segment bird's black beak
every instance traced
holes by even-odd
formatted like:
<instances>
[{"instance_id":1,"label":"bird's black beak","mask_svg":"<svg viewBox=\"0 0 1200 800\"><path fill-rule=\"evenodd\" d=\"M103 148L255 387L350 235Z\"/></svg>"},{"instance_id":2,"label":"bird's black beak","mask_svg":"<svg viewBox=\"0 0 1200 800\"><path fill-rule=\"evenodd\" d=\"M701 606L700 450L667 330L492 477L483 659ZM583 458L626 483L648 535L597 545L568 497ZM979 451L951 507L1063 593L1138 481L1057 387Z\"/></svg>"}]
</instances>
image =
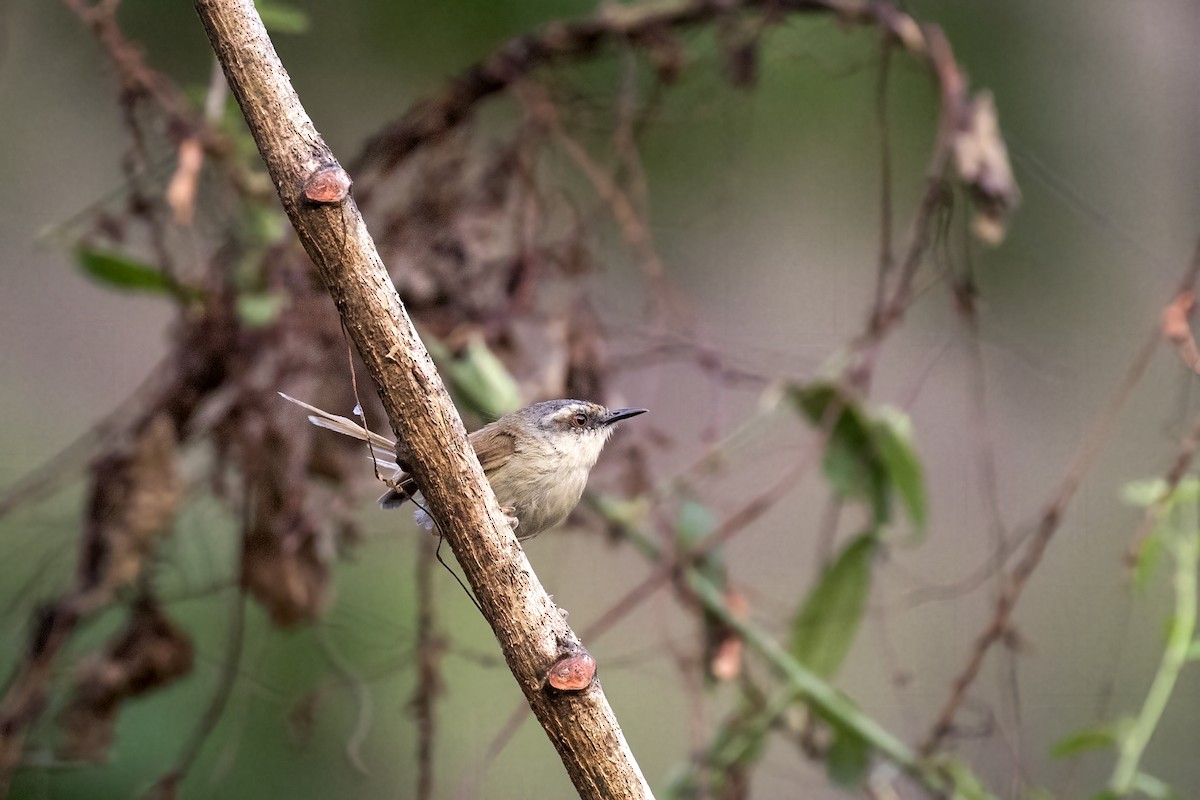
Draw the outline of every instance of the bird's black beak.
<instances>
[{"instance_id":1,"label":"bird's black beak","mask_svg":"<svg viewBox=\"0 0 1200 800\"><path fill-rule=\"evenodd\" d=\"M646 413L649 409L641 408L621 408L610 411L604 422L605 425L610 425L625 419Z\"/></svg>"}]
</instances>

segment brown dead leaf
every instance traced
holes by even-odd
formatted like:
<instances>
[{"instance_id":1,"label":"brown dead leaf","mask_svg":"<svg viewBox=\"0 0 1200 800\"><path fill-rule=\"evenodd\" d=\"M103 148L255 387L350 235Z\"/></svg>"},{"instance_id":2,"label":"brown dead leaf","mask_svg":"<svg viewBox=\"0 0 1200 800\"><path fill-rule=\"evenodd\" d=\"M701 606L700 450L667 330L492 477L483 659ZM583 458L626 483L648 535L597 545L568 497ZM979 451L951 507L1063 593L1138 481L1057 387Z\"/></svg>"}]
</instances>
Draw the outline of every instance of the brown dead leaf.
<instances>
[{"instance_id":1,"label":"brown dead leaf","mask_svg":"<svg viewBox=\"0 0 1200 800\"><path fill-rule=\"evenodd\" d=\"M330 598L330 588L332 548L325 545L332 537L317 519L305 511L303 489L294 483L286 472L276 466L285 461L288 442L279 432L272 432L263 443L262 463L272 465L259 470L255 480L253 523L246 533L243 548L241 582L248 592L263 605L277 625L288 626L317 619L327 608Z\"/></svg>"},{"instance_id":2,"label":"brown dead leaf","mask_svg":"<svg viewBox=\"0 0 1200 800\"><path fill-rule=\"evenodd\" d=\"M191 671L194 659L193 647L187 636L166 617L151 598L143 598L136 603L127 627L110 641L104 650L83 661L76 675L72 700L57 717L67 739L60 749L65 757L74 760L100 761L105 758L113 740L113 731L120 708L126 700L165 686Z\"/></svg>"},{"instance_id":3,"label":"brown dead leaf","mask_svg":"<svg viewBox=\"0 0 1200 800\"><path fill-rule=\"evenodd\" d=\"M1189 316L1196 303L1195 294L1191 291L1183 291L1164 309L1162 327L1164 338L1176 346L1177 351L1187 367L1200 374L1200 351L1190 327Z\"/></svg>"},{"instance_id":4,"label":"brown dead leaf","mask_svg":"<svg viewBox=\"0 0 1200 800\"><path fill-rule=\"evenodd\" d=\"M734 630L722 624L719 628L719 633L707 648L709 652L707 664L710 676L719 681L728 681L736 679L741 674L743 658L743 643ZM733 614L739 618L745 618L748 613L749 605L745 596L734 590L727 590L725 594L726 603Z\"/></svg>"},{"instance_id":5,"label":"brown dead leaf","mask_svg":"<svg viewBox=\"0 0 1200 800\"><path fill-rule=\"evenodd\" d=\"M1020 192L1015 181L1004 140L1000 131L994 100L990 92L982 91L968 105L966 118L953 143L954 162L959 178L971 191L977 211L973 224L975 235L988 244L997 245L1003 240L1009 218L1020 202Z\"/></svg>"},{"instance_id":6,"label":"brown dead leaf","mask_svg":"<svg viewBox=\"0 0 1200 800\"><path fill-rule=\"evenodd\" d=\"M168 414L162 413L143 428L133 445L107 454L92 465L93 481L77 577L81 612L108 601L116 590L128 585L140 575L144 560L158 537L170 524L182 498L182 481L179 473L175 428Z\"/></svg>"},{"instance_id":7,"label":"brown dead leaf","mask_svg":"<svg viewBox=\"0 0 1200 800\"><path fill-rule=\"evenodd\" d=\"M180 225L189 225L193 218L199 175L204 161L204 150L199 138L194 136L183 140L179 145L177 167L166 189L165 200L172 210L174 218Z\"/></svg>"},{"instance_id":8,"label":"brown dead leaf","mask_svg":"<svg viewBox=\"0 0 1200 800\"><path fill-rule=\"evenodd\" d=\"M1163 335L1169 341L1177 344L1192 336L1188 319L1191 311L1195 305L1195 294L1190 291L1185 291L1180 294L1163 310Z\"/></svg>"}]
</instances>

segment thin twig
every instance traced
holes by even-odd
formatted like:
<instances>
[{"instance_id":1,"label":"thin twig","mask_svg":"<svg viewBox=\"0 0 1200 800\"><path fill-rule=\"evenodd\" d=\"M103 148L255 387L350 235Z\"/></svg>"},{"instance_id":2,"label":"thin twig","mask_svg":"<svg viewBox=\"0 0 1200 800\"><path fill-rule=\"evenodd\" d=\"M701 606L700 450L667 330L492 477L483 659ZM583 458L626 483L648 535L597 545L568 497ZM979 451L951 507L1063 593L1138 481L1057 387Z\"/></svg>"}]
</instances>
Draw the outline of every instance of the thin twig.
<instances>
[{"instance_id":1,"label":"thin twig","mask_svg":"<svg viewBox=\"0 0 1200 800\"><path fill-rule=\"evenodd\" d=\"M197 115L192 109L184 93L172 82L146 64L141 50L126 38L118 25L117 16L120 0L106 0L90 3L85 0L64 0L64 4L89 28L117 75L121 93L122 104L127 108L138 99L147 98L168 118L167 131L178 143L189 136L198 136L209 154L220 156L230 151L228 144L215 124L220 121ZM210 94L209 102L214 104L218 101Z\"/></svg>"},{"instance_id":2,"label":"thin twig","mask_svg":"<svg viewBox=\"0 0 1200 800\"><path fill-rule=\"evenodd\" d=\"M12 484L0 489L0 518L25 506L48 498L78 478L94 455L111 442L115 434L129 430L133 417L156 404L164 391L168 391L175 386L167 358L152 367L137 387L125 397L107 414L76 439Z\"/></svg>"},{"instance_id":3,"label":"thin twig","mask_svg":"<svg viewBox=\"0 0 1200 800\"><path fill-rule=\"evenodd\" d=\"M914 295L914 280L932 241L935 215L945 207L947 192L947 173L959 124L966 107L966 80L959 69L948 41L940 29L927 25L923 30L923 40L930 65L937 79L941 100L938 129L925 171L925 188L917 207L893 289L887 301L877 302L870 315L866 330L855 344L857 360L847 376L850 386L864 392L870 385L877 357L886 337L901 320ZM894 33L905 17L886 2L874 6L882 21L890 21L887 33Z\"/></svg>"},{"instance_id":4,"label":"thin twig","mask_svg":"<svg viewBox=\"0 0 1200 800\"><path fill-rule=\"evenodd\" d=\"M962 268L960 274L954 274L953 265L947 262L948 273L955 275L950 282L951 295L956 314L964 329L968 363L967 376L974 458L987 512L989 541L992 552L991 575L1000 577L1003 573L1009 537L1000 506L993 430L987 401L988 389L976 298L976 287L971 259L971 239L967 215L960 215L961 223ZM1016 655L1012 647L1003 651L1006 661L1003 675L998 676L999 696L1007 702L1013 740L1010 750L1015 762L1010 771L1014 781L1025 779L1022 759L1018 667ZM992 603L1003 589L998 579L993 590ZM1003 732L1003 717L997 714L1002 741L1009 743ZM945 250L949 253L950 246L948 241Z\"/></svg>"},{"instance_id":5,"label":"thin twig","mask_svg":"<svg viewBox=\"0 0 1200 800\"><path fill-rule=\"evenodd\" d=\"M666 34L704 24L729 13L769 12L772 20L784 18L785 13L834 13L847 22L888 24L874 7L847 6L833 0L741 0L732 4L709 2L705 0L685 0L678 2L640 6L606 7L590 18L550 23L540 31L514 38L495 49L493 53L455 77L441 93L413 106L410 112L368 141L359 157L352 162L351 171L358 176L371 167L380 173L388 173L427 142L437 140L470 118L476 104L506 90L540 67L591 59L603 45L620 42L647 48L662 43ZM370 180L360 181L363 190L370 190Z\"/></svg>"},{"instance_id":6,"label":"thin twig","mask_svg":"<svg viewBox=\"0 0 1200 800\"><path fill-rule=\"evenodd\" d=\"M529 107L533 116L550 131L558 145L589 182L598 196L608 207L624 239L637 256L649 284L660 321L665 324L673 318L686 313L667 277L667 269L656 249L650 228L627 193L618 185L611 174L595 162L585 147L569 134L562 125L558 111L546 92L526 82L516 95ZM684 319L684 327L691 328L691 321Z\"/></svg>"},{"instance_id":7,"label":"thin twig","mask_svg":"<svg viewBox=\"0 0 1200 800\"><path fill-rule=\"evenodd\" d=\"M876 87L875 107L880 143L880 170L881 174L880 197L880 248L877 275L874 315L882 315L886 296L888 279L894 266L893 241L893 184L891 143L888 110L888 99L892 38L888 32L880 35L880 61Z\"/></svg>"},{"instance_id":8,"label":"thin twig","mask_svg":"<svg viewBox=\"0 0 1200 800\"><path fill-rule=\"evenodd\" d=\"M1109 441L1120 414L1148 369L1162 339L1162 333L1157 325L1139 350L1114 394L1090 426L1056 491L1046 505L1025 547L1024 555L1010 571L996 601L991 620L976 640L965 666L954 681L949 695L920 748L923 754L931 754L954 729L954 718L969 688L976 678L991 647L1009 635L1014 610L1028 581L1039 565L1060 524L1069 504L1104 445ZM1200 245L1175 294L1192 291L1200 268Z\"/></svg>"},{"instance_id":9,"label":"thin twig","mask_svg":"<svg viewBox=\"0 0 1200 800\"><path fill-rule=\"evenodd\" d=\"M1037 567L1060 524L1067 507L1103 445L1109 440L1121 411L1144 375L1158 347L1160 339L1156 329L1154 334L1140 349L1113 397L1091 426L1057 490L1043 511L1026 547L1026 553L1010 572L996 601L991 621L977 639L967 663L954 682L950 693L921 747L921 753L928 755L935 751L942 741L953 729L953 720L970 686L978 675L990 648L1009 634L1013 611L1029 578Z\"/></svg>"},{"instance_id":10,"label":"thin twig","mask_svg":"<svg viewBox=\"0 0 1200 800\"><path fill-rule=\"evenodd\" d=\"M177 798L179 787L223 715L238 678L244 642L246 595L243 585L239 583L237 593L229 611L230 616L227 634L225 654L220 669L217 686L202 717L177 757L174 766L157 781L151 789L154 796L164 798ZM250 534L253 519L252 488L251 480L248 476L243 485L242 510L242 545ZM238 546L236 574L242 574L245 550L243 546Z\"/></svg>"},{"instance_id":11,"label":"thin twig","mask_svg":"<svg viewBox=\"0 0 1200 800\"><path fill-rule=\"evenodd\" d=\"M483 777L519 730L529 714L528 707L523 704L516 707L493 738L484 754L476 765L466 771L455 793L456 800L470 800L478 795L478 789Z\"/></svg>"},{"instance_id":12,"label":"thin twig","mask_svg":"<svg viewBox=\"0 0 1200 800\"><path fill-rule=\"evenodd\" d=\"M357 716L354 728L347 738L344 749L348 761L360 774L366 776L370 773L362 754L362 749L369 734L373 716L373 701L369 685L337 649L326 626L320 624L316 630L318 642L327 661L344 684L354 693L357 707Z\"/></svg>"},{"instance_id":13,"label":"thin twig","mask_svg":"<svg viewBox=\"0 0 1200 800\"><path fill-rule=\"evenodd\" d=\"M1126 566L1130 571L1136 566L1144 543L1154 531L1172 495L1188 471L1200 446L1200 417L1197 417L1181 442L1174 461L1164 478L1164 488L1160 497L1147 508L1131 542L1126 552Z\"/></svg>"},{"instance_id":14,"label":"thin twig","mask_svg":"<svg viewBox=\"0 0 1200 800\"><path fill-rule=\"evenodd\" d=\"M429 537L422 537L418 544L418 556L416 570L417 618L415 634L415 645L417 660L417 681L410 704L417 724L417 766L416 799L429 800L433 797L434 783L434 749L437 731L435 705L442 683L440 675L440 659L443 643L435 628L435 598L432 576L435 559L435 545Z\"/></svg>"}]
</instances>

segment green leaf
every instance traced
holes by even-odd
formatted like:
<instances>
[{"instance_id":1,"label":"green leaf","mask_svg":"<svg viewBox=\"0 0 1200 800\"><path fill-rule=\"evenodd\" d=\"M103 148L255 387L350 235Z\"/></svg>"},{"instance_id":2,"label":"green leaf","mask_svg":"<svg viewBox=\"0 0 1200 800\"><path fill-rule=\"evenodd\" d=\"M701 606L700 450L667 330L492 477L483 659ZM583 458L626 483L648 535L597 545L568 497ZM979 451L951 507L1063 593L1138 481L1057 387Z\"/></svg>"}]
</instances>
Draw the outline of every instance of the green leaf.
<instances>
[{"instance_id":1,"label":"green leaf","mask_svg":"<svg viewBox=\"0 0 1200 800\"><path fill-rule=\"evenodd\" d=\"M897 409L886 407L879 409L875 423L875 441L891 482L918 534L923 533L927 517L927 505L922 465L915 451L912 440L911 423L907 415Z\"/></svg>"},{"instance_id":2,"label":"green leaf","mask_svg":"<svg viewBox=\"0 0 1200 800\"><path fill-rule=\"evenodd\" d=\"M266 327L275 321L284 308L285 300L284 296L276 293L245 293L237 295L236 308L238 316L247 327L256 328Z\"/></svg>"},{"instance_id":3,"label":"green leaf","mask_svg":"<svg viewBox=\"0 0 1200 800\"><path fill-rule=\"evenodd\" d=\"M1156 531L1143 540L1136 554L1136 558L1132 571L1133 585L1140 590L1144 590L1149 584L1155 568L1160 561L1163 548L1163 539L1160 532Z\"/></svg>"},{"instance_id":4,"label":"green leaf","mask_svg":"<svg viewBox=\"0 0 1200 800\"><path fill-rule=\"evenodd\" d=\"M676 525L676 531L680 544L687 546L695 545L707 536L715 527L715 519L713 513L708 507L691 500L684 500L680 505L679 513Z\"/></svg>"},{"instance_id":5,"label":"green leaf","mask_svg":"<svg viewBox=\"0 0 1200 800\"><path fill-rule=\"evenodd\" d=\"M726 796L725 790L736 772L744 772L760 759L772 728L780 713L792 704L790 696L783 707L764 707L760 701L742 694L740 705L716 730L707 751L695 757L671 779L663 796L683 800Z\"/></svg>"},{"instance_id":6,"label":"green leaf","mask_svg":"<svg viewBox=\"0 0 1200 800\"><path fill-rule=\"evenodd\" d=\"M838 495L846 499L861 499L869 504L875 525L886 523L890 518L890 494L889 475L879 450L872 422L857 402L835 385L828 383L816 383L793 388L792 393L796 403L811 425L821 431L828 431L822 470Z\"/></svg>"},{"instance_id":7,"label":"green leaf","mask_svg":"<svg viewBox=\"0 0 1200 800\"><path fill-rule=\"evenodd\" d=\"M661 795L670 800L695 800L701 797L701 792L699 784L699 772L694 764L689 761L674 768L666 781L666 787Z\"/></svg>"},{"instance_id":8,"label":"green leaf","mask_svg":"<svg viewBox=\"0 0 1200 800\"><path fill-rule=\"evenodd\" d=\"M1185 660L1190 661L1196 661L1200 660L1200 640L1196 640L1191 642L1185 653Z\"/></svg>"},{"instance_id":9,"label":"green leaf","mask_svg":"<svg viewBox=\"0 0 1200 800\"><path fill-rule=\"evenodd\" d=\"M933 763L945 772L952 784L952 792L950 796L953 800L996 800L995 796L986 791L982 784L967 764L955 757L949 756L942 756L934 759Z\"/></svg>"},{"instance_id":10,"label":"green leaf","mask_svg":"<svg viewBox=\"0 0 1200 800\"><path fill-rule=\"evenodd\" d=\"M761 757L774 717L759 710L740 709L733 718L718 729L708 757L709 764L724 770L733 765L749 765L758 761Z\"/></svg>"},{"instance_id":11,"label":"green leaf","mask_svg":"<svg viewBox=\"0 0 1200 800\"><path fill-rule=\"evenodd\" d=\"M676 534L681 548L685 551L703 540L716 527L716 521L711 509L692 500L683 500L680 506L676 527ZM727 574L721 549L717 548L707 553L693 566L702 576L723 589L727 587Z\"/></svg>"},{"instance_id":12,"label":"green leaf","mask_svg":"<svg viewBox=\"0 0 1200 800\"><path fill-rule=\"evenodd\" d=\"M1085 753L1108 748L1116 745L1117 741L1115 732L1110 725L1099 728L1083 730L1069 735L1055 743L1051 748L1050 753L1053 758L1071 758Z\"/></svg>"},{"instance_id":13,"label":"green leaf","mask_svg":"<svg viewBox=\"0 0 1200 800\"><path fill-rule=\"evenodd\" d=\"M587 496L603 516L624 525L639 526L645 522L648 512L648 500L643 495L633 499L617 498L607 494L594 492Z\"/></svg>"},{"instance_id":14,"label":"green leaf","mask_svg":"<svg viewBox=\"0 0 1200 800\"><path fill-rule=\"evenodd\" d=\"M116 253L105 252L85 248L78 250L77 255L82 271L96 281L121 290L163 294L175 294L175 290L170 280L158 269Z\"/></svg>"},{"instance_id":15,"label":"green leaf","mask_svg":"<svg viewBox=\"0 0 1200 800\"><path fill-rule=\"evenodd\" d=\"M870 763L870 747L866 740L853 731L840 726L834 726L834 737L826 756L826 772L832 782L846 788L854 788L862 783Z\"/></svg>"},{"instance_id":16,"label":"green leaf","mask_svg":"<svg viewBox=\"0 0 1200 800\"><path fill-rule=\"evenodd\" d=\"M238 221L238 231L246 246L253 251L270 246L282 240L289 229L286 217L277 207L259 203L247 203ZM248 134L243 134L247 138L254 157L258 158L256 146ZM231 103L238 121L242 119L236 105Z\"/></svg>"},{"instance_id":17,"label":"green leaf","mask_svg":"<svg viewBox=\"0 0 1200 800\"><path fill-rule=\"evenodd\" d=\"M273 33L294 34L302 34L308 32L310 25L310 21L307 13L303 10L279 3L265 0L255 0L255 4L263 23L267 30Z\"/></svg>"},{"instance_id":18,"label":"green leaf","mask_svg":"<svg viewBox=\"0 0 1200 800\"><path fill-rule=\"evenodd\" d=\"M470 408L485 417L496 418L520 408L523 404L518 384L506 367L487 345L482 336L477 334L469 339L467 345L456 358L444 344L429 336L424 343L453 388Z\"/></svg>"},{"instance_id":19,"label":"green leaf","mask_svg":"<svg viewBox=\"0 0 1200 800\"><path fill-rule=\"evenodd\" d=\"M865 501L870 507L875 527L890 522L893 498L898 499L919 535L924 532L928 511L922 466L912 442L911 422L900 410L884 407L872 416L839 386L825 381L791 389L793 399L811 425L828 433L823 465L824 474L840 498Z\"/></svg>"},{"instance_id":20,"label":"green leaf","mask_svg":"<svg viewBox=\"0 0 1200 800\"><path fill-rule=\"evenodd\" d=\"M871 558L877 543L876 533L869 530L850 542L835 562L828 567L817 584L810 592L793 621L790 651L795 658L821 677L828 678L837 672L849 651L865 610L870 590Z\"/></svg>"},{"instance_id":21,"label":"green leaf","mask_svg":"<svg viewBox=\"0 0 1200 800\"><path fill-rule=\"evenodd\" d=\"M1160 478L1156 478L1130 482L1121 488L1121 498L1125 503L1139 507L1148 507L1163 500L1168 490L1168 483ZM1185 476L1170 494L1168 507L1181 503L1193 503L1200 500L1200 481L1194 476Z\"/></svg>"},{"instance_id":22,"label":"green leaf","mask_svg":"<svg viewBox=\"0 0 1200 800\"><path fill-rule=\"evenodd\" d=\"M1182 800L1182 796L1167 783L1146 773L1138 772L1133 779L1131 789L1153 800Z\"/></svg>"},{"instance_id":23,"label":"green leaf","mask_svg":"<svg viewBox=\"0 0 1200 800\"><path fill-rule=\"evenodd\" d=\"M1200 501L1200 479L1193 475L1187 475L1180 481L1172 495L1172 502L1193 504Z\"/></svg>"},{"instance_id":24,"label":"green leaf","mask_svg":"<svg viewBox=\"0 0 1200 800\"><path fill-rule=\"evenodd\" d=\"M1121 489L1120 494L1122 501L1129 505L1146 508L1159 501L1166 490L1167 485L1165 481L1159 478L1134 481L1125 484Z\"/></svg>"}]
</instances>

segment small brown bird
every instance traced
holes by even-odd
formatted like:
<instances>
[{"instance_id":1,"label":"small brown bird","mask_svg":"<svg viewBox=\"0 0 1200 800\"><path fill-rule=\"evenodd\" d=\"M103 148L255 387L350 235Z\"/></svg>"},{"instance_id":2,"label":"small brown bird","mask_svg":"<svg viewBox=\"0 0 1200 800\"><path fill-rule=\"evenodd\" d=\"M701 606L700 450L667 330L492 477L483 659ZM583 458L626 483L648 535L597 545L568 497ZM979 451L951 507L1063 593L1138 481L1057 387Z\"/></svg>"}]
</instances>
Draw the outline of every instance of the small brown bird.
<instances>
[{"instance_id":1,"label":"small brown bird","mask_svg":"<svg viewBox=\"0 0 1200 800\"><path fill-rule=\"evenodd\" d=\"M586 401L563 399L536 403L509 414L470 434L469 438L500 505L521 539L527 539L562 522L578 503L590 473L608 439L620 421L647 412L642 408L611 409ZM282 393L282 397L310 411L310 423L369 443L374 461L381 468L393 471L392 487L378 501L384 509L394 508L419 495L414 479L395 463L395 442L369 431L350 419L331 414ZM434 523L421 508L414 513L418 524L431 531Z\"/></svg>"}]
</instances>

